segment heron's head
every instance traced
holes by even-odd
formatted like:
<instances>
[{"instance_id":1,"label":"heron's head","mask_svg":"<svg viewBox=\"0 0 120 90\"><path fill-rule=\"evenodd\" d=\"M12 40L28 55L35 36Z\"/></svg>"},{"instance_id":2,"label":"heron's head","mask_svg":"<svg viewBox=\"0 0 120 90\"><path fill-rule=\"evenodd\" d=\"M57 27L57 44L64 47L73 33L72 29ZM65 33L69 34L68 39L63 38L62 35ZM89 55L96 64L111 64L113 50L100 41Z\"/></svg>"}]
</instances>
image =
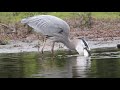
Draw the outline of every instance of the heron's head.
<instances>
[{"instance_id":1,"label":"heron's head","mask_svg":"<svg viewBox=\"0 0 120 90\"><path fill-rule=\"evenodd\" d=\"M76 49L77 51L80 55L89 56L91 55L90 50L90 49L87 42L83 39L81 38L77 38L80 40L77 42Z\"/></svg>"}]
</instances>

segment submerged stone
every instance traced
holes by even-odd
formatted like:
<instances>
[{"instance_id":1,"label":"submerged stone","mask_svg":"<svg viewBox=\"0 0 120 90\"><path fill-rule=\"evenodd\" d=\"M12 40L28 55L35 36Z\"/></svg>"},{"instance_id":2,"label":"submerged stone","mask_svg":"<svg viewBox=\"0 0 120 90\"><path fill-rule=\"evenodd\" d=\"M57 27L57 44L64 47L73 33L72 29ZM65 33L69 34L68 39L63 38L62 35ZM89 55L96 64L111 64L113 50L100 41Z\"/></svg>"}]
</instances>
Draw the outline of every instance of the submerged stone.
<instances>
[{"instance_id":1,"label":"submerged stone","mask_svg":"<svg viewBox=\"0 0 120 90\"><path fill-rule=\"evenodd\" d=\"M117 44L117 48L119 48L120 50L120 44Z\"/></svg>"}]
</instances>

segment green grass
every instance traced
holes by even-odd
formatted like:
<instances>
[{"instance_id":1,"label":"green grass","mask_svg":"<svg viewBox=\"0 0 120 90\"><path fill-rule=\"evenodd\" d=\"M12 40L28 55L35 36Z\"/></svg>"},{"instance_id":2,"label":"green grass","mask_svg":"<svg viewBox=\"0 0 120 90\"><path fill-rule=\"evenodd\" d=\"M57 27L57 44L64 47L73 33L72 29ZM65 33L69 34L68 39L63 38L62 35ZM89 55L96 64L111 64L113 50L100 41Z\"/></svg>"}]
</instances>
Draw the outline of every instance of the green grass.
<instances>
[{"instance_id":1,"label":"green grass","mask_svg":"<svg viewBox=\"0 0 120 90\"><path fill-rule=\"evenodd\" d=\"M110 19L108 18L113 19L120 18L119 14L120 16L120 12L93 12L92 15L92 17L100 19L104 18L105 19Z\"/></svg>"},{"instance_id":2,"label":"green grass","mask_svg":"<svg viewBox=\"0 0 120 90\"><path fill-rule=\"evenodd\" d=\"M18 22L23 18L36 15L46 14L53 15L59 17L63 19L68 18L72 18L77 17L84 13L85 12L0 12L0 22L5 23L13 23ZM100 19L105 18L105 19L110 18L111 19L120 18L120 12L92 12L92 17Z\"/></svg>"}]
</instances>

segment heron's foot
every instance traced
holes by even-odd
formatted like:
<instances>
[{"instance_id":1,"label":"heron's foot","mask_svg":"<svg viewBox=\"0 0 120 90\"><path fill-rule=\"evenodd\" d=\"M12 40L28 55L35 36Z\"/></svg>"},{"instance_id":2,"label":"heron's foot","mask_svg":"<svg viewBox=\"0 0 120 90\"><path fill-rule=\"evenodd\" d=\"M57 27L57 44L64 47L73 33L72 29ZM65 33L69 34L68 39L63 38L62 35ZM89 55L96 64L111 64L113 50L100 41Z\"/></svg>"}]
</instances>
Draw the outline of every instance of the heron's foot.
<instances>
[{"instance_id":1,"label":"heron's foot","mask_svg":"<svg viewBox=\"0 0 120 90\"><path fill-rule=\"evenodd\" d=\"M40 49L38 47L38 52L40 52Z\"/></svg>"},{"instance_id":2,"label":"heron's foot","mask_svg":"<svg viewBox=\"0 0 120 90\"><path fill-rule=\"evenodd\" d=\"M44 54L43 50L41 53Z\"/></svg>"},{"instance_id":3,"label":"heron's foot","mask_svg":"<svg viewBox=\"0 0 120 90\"><path fill-rule=\"evenodd\" d=\"M53 50L52 52L51 50L51 54L54 54Z\"/></svg>"},{"instance_id":4,"label":"heron's foot","mask_svg":"<svg viewBox=\"0 0 120 90\"><path fill-rule=\"evenodd\" d=\"M54 51L52 49L51 53L53 57L54 55Z\"/></svg>"},{"instance_id":5,"label":"heron's foot","mask_svg":"<svg viewBox=\"0 0 120 90\"><path fill-rule=\"evenodd\" d=\"M45 51L41 50L41 53L44 54L44 52Z\"/></svg>"},{"instance_id":6,"label":"heron's foot","mask_svg":"<svg viewBox=\"0 0 120 90\"><path fill-rule=\"evenodd\" d=\"M56 54L52 53L52 57L53 56Z\"/></svg>"}]
</instances>

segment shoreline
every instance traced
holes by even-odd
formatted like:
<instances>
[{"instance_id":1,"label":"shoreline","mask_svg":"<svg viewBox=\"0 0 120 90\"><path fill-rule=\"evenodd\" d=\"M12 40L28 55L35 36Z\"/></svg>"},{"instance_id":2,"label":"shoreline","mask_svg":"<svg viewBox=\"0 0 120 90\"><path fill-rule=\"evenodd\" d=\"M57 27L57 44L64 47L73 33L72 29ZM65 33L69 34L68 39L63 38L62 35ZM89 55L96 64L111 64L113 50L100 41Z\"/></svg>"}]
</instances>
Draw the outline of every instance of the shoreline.
<instances>
[{"instance_id":1,"label":"shoreline","mask_svg":"<svg viewBox=\"0 0 120 90\"><path fill-rule=\"evenodd\" d=\"M0 53L13 53L28 52L38 52L38 46L37 48L38 44L38 40L36 40L32 42L26 42L18 41L12 40L14 41L10 41L10 43L6 45L0 45ZM86 39L87 43L88 41L89 46L91 49L92 50L98 48L104 48L117 47L117 43L118 45L120 42L120 37L115 37L111 40L106 40L108 41L103 40L103 38L97 38L96 40L90 39ZM61 43L56 43L54 48L55 52L57 50L68 50L68 48ZM50 40L47 40L46 45L44 49L44 51L51 51L51 47L52 43ZM41 51L42 43L43 42L40 42L40 46L39 51Z\"/></svg>"},{"instance_id":2,"label":"shoreline","mask_svg":"<svg viewBox=\"0 0 120 90\"><path fill-rule=\"evenodd\" d=\"M117 47L117 44L120 44L120 32L119 27L120 29L120 23L118 19L113 20L107 19L106 20L102 19L97 19L93 18L91 19L92 23L91 28L89 28L85 25L80 23L81 18L72 18L64 20L69 24L70 28L70 38L83 38L88 42L89 46L91 49L102 48ZM5 43L7 45L0 45L0 53L11 53L28 52L38 52L38 38L37 36L39 35L41 40L42 40L42 37L37 33L33 32L35 31L31 28L20 23L21 22L16 22L15 25L10 24L1 25L0 30L1 31L0 36L0 43L3 44ZM64 50L69 49L61 43L56 43L55 46L54 50ZM49 41L51 40L47 40L46 45L44 49L44 51L51 51L51 44L53 44ZM16 31L13 33L9 32L12 30L10 28L6 28L6 26L12 27L15 28ZM44 42L40 42L40 49L39 51L41 51L41 47L43 43Z\"/></svg>"}]
</instances>

